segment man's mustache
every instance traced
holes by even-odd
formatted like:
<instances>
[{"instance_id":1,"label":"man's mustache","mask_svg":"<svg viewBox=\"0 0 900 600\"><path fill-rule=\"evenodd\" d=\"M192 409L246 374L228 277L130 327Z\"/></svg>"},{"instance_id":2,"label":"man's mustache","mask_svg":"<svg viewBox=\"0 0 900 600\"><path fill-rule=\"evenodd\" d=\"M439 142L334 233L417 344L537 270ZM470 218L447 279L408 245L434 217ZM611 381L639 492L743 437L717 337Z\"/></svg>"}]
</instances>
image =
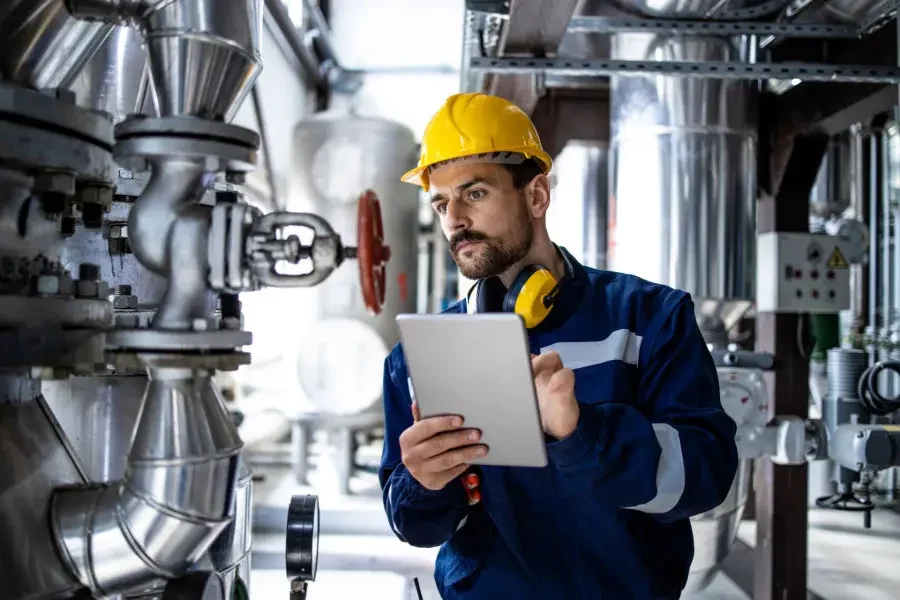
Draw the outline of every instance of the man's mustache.
<instances>
[{"instance_id":1,"label":"man's mustache","mask_svg":"<svg viewBox=\"0 0 900 600\"><path fill-rule=\"evenodd\" d=\"M449 244L452 251L456 251L457 246L461 243L466 242L486 241L489 237L480 232L472 230L464 230L451 236Z\"/></svg>"}]
</instances>

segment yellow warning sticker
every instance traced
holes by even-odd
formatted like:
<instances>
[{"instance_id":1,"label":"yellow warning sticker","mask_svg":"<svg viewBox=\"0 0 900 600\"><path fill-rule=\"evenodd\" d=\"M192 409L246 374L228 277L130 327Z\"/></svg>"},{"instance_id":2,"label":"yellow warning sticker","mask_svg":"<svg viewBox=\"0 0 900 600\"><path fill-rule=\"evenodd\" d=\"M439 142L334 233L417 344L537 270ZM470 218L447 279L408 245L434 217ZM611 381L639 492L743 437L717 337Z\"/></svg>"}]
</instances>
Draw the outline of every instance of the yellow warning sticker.
<instances>
[{"instance_id":1,"label":"yellow warning sticker","mask_svg":"<svg viewBox=\"0 0 900 600\"><path fill-rule=\"evenodd\" d=\"M849 268L849 264L838 247L835 247L830 256L827 262L827 267L831 269L844 269Z\"/></svg>"}]
</instances>

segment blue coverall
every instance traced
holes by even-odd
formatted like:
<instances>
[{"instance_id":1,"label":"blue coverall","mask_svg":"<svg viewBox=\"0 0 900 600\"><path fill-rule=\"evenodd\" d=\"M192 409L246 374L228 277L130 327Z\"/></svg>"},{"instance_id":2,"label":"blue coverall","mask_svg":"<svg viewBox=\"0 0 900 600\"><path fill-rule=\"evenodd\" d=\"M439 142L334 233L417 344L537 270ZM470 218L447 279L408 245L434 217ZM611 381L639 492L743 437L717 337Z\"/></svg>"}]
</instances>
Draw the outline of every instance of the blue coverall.
<instances>
[{"instance_id":1,"label":"blue coverall","mask_svg":"<svg viewBox=\"0 0 900 600\"><path fill-rule=\"evenodd\" d=\"M566 252L573 270L547 320L528 334L532 353L558 351L565 366L576 373L575 393L582 411L575 434L559 442L548 438L549 465L542 469L479 466L482 502L469 508L463 484L455 480L438 492L422 487L402 465L398 437L413 424L407 369L400 344L392 350L384 365L385 442L379 473L384 505L391 527L400 539L416 547L440 547L435 566L435 580L443 599L656 600L678 598L686 582L694 548L689 518L711 509L723 502L735 477L738 463L734 423L722 409L715 366L697 325L690 295L630 275L582 267ZM464 299L444 312L471 312Z\"/></svg>"}]
</instances>

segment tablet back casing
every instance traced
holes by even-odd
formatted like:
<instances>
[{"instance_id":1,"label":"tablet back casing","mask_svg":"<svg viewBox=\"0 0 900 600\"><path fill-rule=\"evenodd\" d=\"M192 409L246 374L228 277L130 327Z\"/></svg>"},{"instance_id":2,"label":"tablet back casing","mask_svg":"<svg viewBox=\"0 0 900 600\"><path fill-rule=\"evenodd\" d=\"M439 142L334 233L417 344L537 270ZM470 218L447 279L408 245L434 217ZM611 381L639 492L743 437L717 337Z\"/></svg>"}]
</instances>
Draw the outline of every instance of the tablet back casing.
<instances>
[{"instance_id":1,"label":"tablet back casing","mask_svg":"<svg viewBox=\"0 0 900 600\"><path fill-rule=\"evenodd\" d=\"M524 323L517 315L509 313L472 314L400 314L397 319L414 395L422 417L456 414L464 417L464 427L478 428L482 433L482 441L490 448L486 457L473 460L472 464L524 467L543 467L547 465L547 456L531 369L531 362Z\"/></svg>"}]
</instances>

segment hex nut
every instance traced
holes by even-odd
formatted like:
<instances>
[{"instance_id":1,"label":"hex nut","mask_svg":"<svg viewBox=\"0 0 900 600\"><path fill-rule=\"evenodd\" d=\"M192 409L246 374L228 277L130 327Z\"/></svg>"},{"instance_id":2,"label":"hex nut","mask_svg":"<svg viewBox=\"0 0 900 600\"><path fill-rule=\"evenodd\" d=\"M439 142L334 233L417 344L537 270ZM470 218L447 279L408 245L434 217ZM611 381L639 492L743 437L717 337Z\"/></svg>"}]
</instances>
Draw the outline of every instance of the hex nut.
<instances>
[{"instance_id":1,"label":"hex nut","mask_svg":"<svg viewBox=\"0 0 900 600\"><path fill-rule=\"evenodd\" d=\"M100 289L99 283L97 281L79 280L75 283L76 289L76 296L80 298L93 298L98 296Z\"/></svg>"},{"instance_id":2,"label":"hex nut","mask_svg":"<svg viewBox=\"0 0 900 600\"><path fill-rule=\"evenodd\" d=\"M46 295L57 295L60 291L60 279L58 275L46 274L37 276L35 290L37 294Z\"/></svg>"},{"instance_id":3,"label":"hex nut","mask_svg":"<svg viewBox=\"0 0 900 600\"><path fill-rule=\"evenodd\" d=\"M100 269L99 265L91 263L81 263L79 266L79 279L81 280L98 281L100 276Z\"/></svg>"},{"instance_id":4,"label":"hex nut","mask_svg":"<svg viewBox=\"0 0 900 600\"><path fill-rule=\"evenodd\" d=\"M90 185L82 188L78 191L77 200L84 204L96 204L104 206L110 206L113 200L114 192L112 188L106 186Z\"/></svg>"},{"instance_id":5,"label":"hex nut","mask_svg":"<svg viewBox=\"0 0 900 600\"><path fill-rule=\"evenodd\" d=\"M111 224L109 227L109 231L108 235L109 239L119 239L128 237L128 229L127 225L123 224Z\"/></svg>"},{"instance_id":6,"label":"hex nut","mask_svg":"<svg viewBox=\"0 0 900 600\"><path fill-rule=\"evenodd\" d=\"M115 295L113 298L113 305L116 310L135 310L138 306L138 298L134 295Z\"/></svg>"},{"instance_id":7,"label":"hex nut","mask_svg":"<svg viewBox=\"0 0 900 600\"><path fill-rule=\"evenodd\" d=\"M60 194L66 196L73 196L75 192L75 179L73 175L67 173L53 172L45 172L36 174L33 188L36 193L51 193Z\"/></svg>"}]
</instances>

